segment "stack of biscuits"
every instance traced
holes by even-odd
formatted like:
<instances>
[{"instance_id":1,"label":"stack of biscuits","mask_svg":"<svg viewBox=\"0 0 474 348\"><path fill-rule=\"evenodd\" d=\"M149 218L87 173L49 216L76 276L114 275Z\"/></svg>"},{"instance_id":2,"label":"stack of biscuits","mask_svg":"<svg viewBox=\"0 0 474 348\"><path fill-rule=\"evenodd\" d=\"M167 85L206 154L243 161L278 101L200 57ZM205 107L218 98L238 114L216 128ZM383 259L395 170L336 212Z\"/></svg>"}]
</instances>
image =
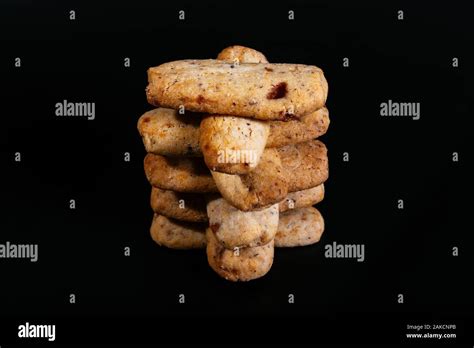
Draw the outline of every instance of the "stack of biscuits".
<instances>
[{"instance_id":1,"label":"stack of biscuits","mask_svg":"<svg viewBox=\"0 0 474 348\"><path fill-rule=\"evenodd\" d=\"M174 61L148 69L147 101L158 108L145 113L138 121L138 128L147 152L144 163L146 177L152 186L151 203L154 215L150 231L154 241L161 245L176 249L206 248L208 263L217 274L230 281L247 281L261 277L269 271L273 262L275 247L288 247L303 246L318 242L324 229L324 220L314 205L324 198L324 183L328 177L328 159L325 145L316 139L328 130L329 116L325 105L328 89L322 70L314 66L295 64L270 64L262 53L242 46L232 46L223 50L216 59Z\"/></svg>"}]
</instances>

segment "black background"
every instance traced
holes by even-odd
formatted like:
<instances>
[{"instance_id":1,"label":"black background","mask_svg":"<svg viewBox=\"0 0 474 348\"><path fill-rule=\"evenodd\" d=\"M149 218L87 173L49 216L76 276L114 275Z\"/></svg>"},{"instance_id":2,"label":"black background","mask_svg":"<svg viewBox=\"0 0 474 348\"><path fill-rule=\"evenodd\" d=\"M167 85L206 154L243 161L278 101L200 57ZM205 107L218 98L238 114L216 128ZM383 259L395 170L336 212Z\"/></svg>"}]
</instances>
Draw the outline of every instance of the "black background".
<instances>
[{"instance_id":1,"label":"black background","mask_svg":"<svg viewBox=\"0 0 474 348\"><path fill-rule=\"evenodd\" d=\"M39 261L0 259L0 316L4 324L0 342L15 342L18 322L57 323L59 342L121 341L141 342L245 340L250 333L263 341L345 342L364 341L403 342L407 324L458 323L458 342L472 342L474 296L472 223L468 220L470 188L472 96L472 22L469 8L453 3L380 3L301 1L272 3L207 1L130 1L43 3L3 1L0 13L1 152L0 243L39 243ZM330 171L325 200L318 206L327 223L321 242L307 248L277 249L273 269L261 280L236 284L223 281L208 267L204 251L172 251L154 245L148 233L152 215L149 205L150 188L143 171L144 148L135 126L140 115L153 107L145 103L146 69L171 60L215 57L220 50L234 43L261 50L271 62L315 64L324 70L330 89L327 103L331 119L330 131L322 139L329 149ZM380 103L388 100L421 103L421 119L380 117ZM55 117L55 104L65 99L72 102L96 102L96 119ZM334 242L365 244L365 261L324 258L324 245ZM178 21L178 10L185 10L186 21ZM21 57L22 68L14 68L14 57ZM177 303L180 292L186 295L186 304ZM288 10L295 10L295 21L288 21ZM76 210L69 210L69 199L76 199ZM405 20L397 20L397 10L404 10ZM349 152L350 162L342 162L342 152ZM397 199L404 199L405 209L397 209ZM459 162L451 162L453 151L459 152ZM69 10L76 10L76 20L69 21ZM459 57L459 68L452 67L452 57ZM22 162L13 161L16 151L21 152ZM351 60L348 69L342 66L344 56ZM131 58L131 68L124 67L124 57ZM452 247L459 247L459 257L452 257ZM124 257L125 246L131 247L131 257ZM76 304L69 304L70 293L76 294ZM295 294L295 304L288 304L289 293ZM124 162L124 151L131 154L131 162ZM405 303L397 304L398 294L404 294Z\"/></svg>"}]
</instances>

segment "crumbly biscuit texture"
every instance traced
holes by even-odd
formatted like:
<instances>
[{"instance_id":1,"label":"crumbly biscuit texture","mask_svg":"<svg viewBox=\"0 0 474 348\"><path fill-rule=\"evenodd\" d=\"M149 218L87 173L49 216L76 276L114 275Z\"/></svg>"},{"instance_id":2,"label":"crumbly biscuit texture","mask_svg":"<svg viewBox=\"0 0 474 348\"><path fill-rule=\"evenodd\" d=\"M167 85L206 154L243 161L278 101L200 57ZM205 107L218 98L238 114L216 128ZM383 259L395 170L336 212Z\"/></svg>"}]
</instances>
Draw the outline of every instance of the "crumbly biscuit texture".
<instances>
[{"instance_id":1,"label":"crumbly biscuit texture","mask_svg":"<svg viewBox=\"0 0 474 348\"><path fill-rule=\"evenodd\" d=\"M298 64L268 64L242 63L238 64L209 59L207 60L183 60L166 63L148 70L147 99L153 105L178 109L182 107L189 111L254 118L266 120L285 120L293 118L299 118L324 106L327 96L328 89L327 82L321 69L317 67Z\"/></svg>"}]
</instances>

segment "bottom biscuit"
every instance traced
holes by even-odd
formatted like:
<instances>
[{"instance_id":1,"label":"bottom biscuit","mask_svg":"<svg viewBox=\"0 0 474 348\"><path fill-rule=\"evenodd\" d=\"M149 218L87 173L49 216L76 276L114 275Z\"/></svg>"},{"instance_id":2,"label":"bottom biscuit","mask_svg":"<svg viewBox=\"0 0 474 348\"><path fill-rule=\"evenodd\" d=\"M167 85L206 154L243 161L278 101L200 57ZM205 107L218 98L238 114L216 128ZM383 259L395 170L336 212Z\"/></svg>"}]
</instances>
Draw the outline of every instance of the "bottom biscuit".
<instances>
[{"instance_id":1,"label":"bottom biscuit","mask_svg":"<svg viewBox=\"0 0 474 348\"><path fill-rule=\"evenodd\" d=\"M324 219L318 210L313 207L308 207L286 211L288 212L281 213L277 232L274 240L275 244L275 247L289 247L304 246L316 243L320 240L321 236L324 231Z\"/></svg>"},{"instance_id":2,"label":"bottom biscuit","mask_svg":"<svg viewBox=\"0 0 474 348\"><path fill-rule=\"evenodd\" d=\"M209 228L206 230L207 244L207 254L208 262L212 269L223 278L232 281L247 281L259 278L265 275L270 269L273 263L274 251L274 243L273 241L263 246L248 248L244 248L232 250L225 249L216 239L213 232Z\"/></svg>"},{"instance_id":3,"label":"bottom biscuit","mask_svg":"<svg viewBox=\"0 0 474 348\"><path fill-rule=\"evenodd\" d=\"M206 245L206 238L205 233L206 223L199 223L183 222L171 219L159 214L154 214L153 221L150 230L151 237L159 245L174 249L191 249L204 248Z\"/></svg>"}]
</instances>

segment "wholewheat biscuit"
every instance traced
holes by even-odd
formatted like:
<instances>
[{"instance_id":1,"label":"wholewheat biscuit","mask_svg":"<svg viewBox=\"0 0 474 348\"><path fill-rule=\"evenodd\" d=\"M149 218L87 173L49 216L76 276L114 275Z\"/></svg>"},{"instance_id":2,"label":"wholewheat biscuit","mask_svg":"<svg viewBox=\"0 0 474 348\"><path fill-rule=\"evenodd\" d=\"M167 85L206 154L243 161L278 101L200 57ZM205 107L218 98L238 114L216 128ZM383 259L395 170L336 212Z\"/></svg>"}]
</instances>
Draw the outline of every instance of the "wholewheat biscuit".
<instances>
[{"instance_id":1,"label":"wholewheat biscuit","mask_svg":"<svg viewBox=\"0 0 474 348\"><path fill-rule=\"evenodd\" d=\"M194 223L177 221L158 214L154 214L150 232L152 238L157 244L174 249L191 249L204 248L206 245L206 238L205 233L206 223Z\"/></svg>"},{"instance_id":2,"label":"wholewheat biscuit","mask_svg":"<svg viewBox=\"0 0 474 348\"><path fill-rule=\"evenodd\" d=\"M299 118L324 106L328 89L327 82L321 69L314 66L295 64L266 64L244 63L237 64L210 59L206 60L183 60L166 63L148 70L147 100L153 105L178 109L183 105L186 110L205 113L238 116L268 120L283 120L291 118Z\"/></svg>"},{"instance_id":3,"label":"wholewheat biscuit","mask_svg":"<svg viewBox=\"0 0 474 348\"><path fill-rule=\"evenodd\" d=\"M288 210L295 209L312 206L320 202L324 199L324 184L322 184L312 188L294 192L289 192L287 196L284 200L279 203L279 209L280 213L284 212Z\"/></svg>"},{"instance_id":4,"label":"wholewheat biscuit","mask_svg":"<svg viewBox=\"0 0 474 348\"><path fill-rule=\"evenodd\" d=\"M199 127L201 119L201 115L189 115L189 112L183 115L179 114L177 110L162 108L158 108L144 113L139 120L137 126L147 152L153 153L166 156L202 156L199 144Z\"/></svg>"},{"instance_id":5,"label":"wholewheat biscuit","mask_svg":"<svg viewBox=\"0 0 474 348\"><path fill-rule=\"evenodd\" d=\"M319 185L326 181L329 174L328 165L327 148L320 140L312 140L307 142L295 144L291 144L283 147L277 148L285 175L288 180L288 191L293 192L311 188Z\"/></svg>"},{"instance_id":6,"label":"wholewheat biscuit","mask_svg":"<svg viewBox=\"0 0 474 348\"><path fill-rule=\"evenodd\" d=\"M166 157L159 155L148 153L145 157L144 164L145 174L151 185L162 189L183 192L199 193L212 192L217 192L217 187L211 175L202 158L182 157Z\"/></svg>"},{"instance_id":7,"label":"wholewheat biscuit","mask_svg":"<svg viewBox=\"0 0 474 348\"><path fill-rule=\"evenodd\" d=\"M324 219L318 210L313 207L306 207L287 211L280 214L280 218L277 232L274 241L276 247L292 247L310 245L318 242L324 230Z\"/></svg>"},{"instance_id":8,"label":"wholewheat biscuit","mask_svg":"<svg viewBox=\"0 0 474 348\"><path fill-rule=\"evenodd\" d=\"M270 269L273 263L274 253L274 241L262 246L232 250L226 249L215 237L209 227L206 231L207 243L206 251L209 265L217 274L226 279L232 281L247 281L259 278L265 275Z\"/></svg>"},{"instance_id":9,"label":"wholewheat biscuit","mask_svg":"<svg viewBox=\"0 0 474 348\"><path fill-rule=\"evenodd\" d=\"M223 198L217 198L208 202L207 207L207 211L209 218L209 225L217 240L227 249L262 246L273 240L278 227L278 204L273 205L268 208L257 211L245 212L237 209L231 205Z\"/></svg>"},{"instance_id":10,"label":"wholewheat biscuit","mask_svg":"<svg viewBox=\"0 0 474 348\"><path fill-rule=\"evenodd\" d=\"M164 190L156 187L152 187L150 202L152 208L155 213L171 218L182 221L197 222L204 222L208 221L206 210L206 202L202 194L177 192L176 191Z\"/></svg>"},{"instance_id":11,"label":"wholewheat biscuit","mask_svg":"<svg viewBox=\"0 0 474 348\"><path fill-rule=\"evenodd\" d=\"M199 124L204 116L196 113L192 113L196 116L189 116L190 112L186 112L185 115L180 115L176 110L161 108L157 108L146 113L141 117L138 123L138 127L144 143L146 151L161 155L174 157L183 156L203 156L200 146L200 133ZM304 116L300 120L278 121L268 121L269 131L265 146L271 148L307 141L318 137L324 134L327 130L330 122L327 109L324 107ZM249 120L248 118L239 118L240 122L245 122ZM259 123L256 119L251 121ZM145 120L149 117L149 121ZM237 122L234 117L234 122Z\"/></svg>"},{"instance_id":12,"label":"wholewheat biscuit","mask_svg":"<svg viewBox=\"0 0 474 348\"><path fill-rule=\"evenodd\" d=\"M234 175L211 171L212 176L219 191L226 200L235 207L241 210L246 211L261 209L277 203L284 199L288 192L288 180L282 166L277 149L265 149L257 168L248 174L244 175Z\"/></svg>"},{"instance_id":13,"label":"wholewheat biscuit","mask_svg":"<svg viewBox=\"0 0 474 348\"><path fill-rule=\"evenodd\" d=\"M184 156L195 156L202 157L203 154L199 145L200 137L200 133L199 124L204 117L200 114L194 113L195 116L188 116L189 112L184 115L180 115L176 110L162 108L158 108L144 113L138 122L138 127L144 143L146 151L160 155L173 157ZM318 137L326 133L329 126L329 111L324 107L304 116L300 120L278 121L269 121L265 123L270 127L265 147L278 147L307 141ZM250 121L258 123L262 123L258 121L245 118L237 118L243 122ZM167 115L166 120L159 120L163 114ZM145 122L147 115L150 121ZM226 116L234 118L233 122L237 122L233 116ZM160 127L163 124L164 129Z\"/></svg>"},{"instance_id":14,"label":"wholewheat biscuit","mask_svg":"<svg viewBox=\"0 0 474 348\"><path fill-rule=\"evenodd\" d=\"M270 129L266 147L278 147L308 141L319 137L327 132L330 122L328 109L325 107L322 108L303 116L299 119L284 121L272 121L268 122Z\"/></svg>"}]
</instances>

